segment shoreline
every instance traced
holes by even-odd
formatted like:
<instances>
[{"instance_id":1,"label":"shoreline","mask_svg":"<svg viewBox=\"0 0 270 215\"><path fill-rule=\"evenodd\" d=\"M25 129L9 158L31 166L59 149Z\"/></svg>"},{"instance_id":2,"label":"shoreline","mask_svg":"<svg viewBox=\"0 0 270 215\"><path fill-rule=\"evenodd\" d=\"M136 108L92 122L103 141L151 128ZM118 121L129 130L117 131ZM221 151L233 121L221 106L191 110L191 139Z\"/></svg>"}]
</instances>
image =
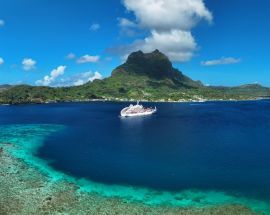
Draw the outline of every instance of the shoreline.
<instances>
[{"instance_id":1,"label":"shoreline","mask_svg":"<svg viewBox=\"0 0 270 215\"><path fill-rule=\"evenodd\" d=\"M0 214L55 214L59 213L78 214L147 214L168 214L172 215L176 214L187 215L206 215L210 214L215 215L221 214L226 215L253 215L262 213L253 211L244 205L252 204L254 208L258 211L263 208L268 209L259 201L239 200L235 197L231 197L221 193L214 193L210 194L197 192L183 193L180 195L171 196L175 199L169 199L165 195L164 204L155 202L155 195L161 195L156 192L142 193L139 187L130 192L130 188L125 188L118 186L113 187L87 182L86 186L80 185L77 181L69 180L69 177L62 173L50 169L45 161L41 161L33 155L35 151L43 141L44 135L48 135L51 132L56 132L54 126L22 126L20 125L13 127L6 126L7 129L2 129L2 139L0 134L0 167ZM141 200L132 199L132 195L138 195L139 192ZM172 206L170 201L178 202L182 204ZM120 192L125 193L125 197L120 197L116 194ZM21 137L25 130L30 134L25 137ZM215 203L206 203L209 201L218 201ZM16 207L10 203L15 202ZM199 208L196 204L201 205ZM107 194L101 192L108 192Z\"/></svg>"},{"instance_id":2,"label":"shoreline","mask_svg":"<svg viewBox=\"0 0 270 215\"><path fill-rule=\"evenodd\" d=\"M95 99L91 100L79 100L63 101L59 101L39 102L34 102L14 103L0 103L0 106L4 106L23 105L37 105L50 104L69 103L85 103L102 102L106 102L125 103L129 102L133 103L139 101L137 100L128 100L100 99ZM270 98L263 98L257 97L259 98L245 99L238 100L236 99L230 99L226 100L222 99L216 99L192 100L171 101L157 100L153 101L147 100L139 100L140 102L147 103L198 103L217 102L240 102L257 101L270 100Z\"/></svg>"}]
</instances>

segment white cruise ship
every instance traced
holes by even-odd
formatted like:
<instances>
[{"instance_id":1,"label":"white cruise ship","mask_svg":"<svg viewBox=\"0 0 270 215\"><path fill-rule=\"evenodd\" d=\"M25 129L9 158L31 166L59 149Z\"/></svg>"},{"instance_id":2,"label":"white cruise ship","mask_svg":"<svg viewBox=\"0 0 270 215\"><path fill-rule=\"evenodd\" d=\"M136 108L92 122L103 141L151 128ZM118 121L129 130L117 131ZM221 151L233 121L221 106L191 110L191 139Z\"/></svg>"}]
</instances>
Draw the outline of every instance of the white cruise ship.
<instances>
[{"instance_id":1,"label":"white cruise ship","mask_svg":"<svg viewBox=\"0 0 270 215\"><path fill-rule=\"evenodd\" d=\"M141 116L150 115L156 112L157 111L156 107L154 108L146 108L139 104L139 102L138 101L136 105L129 104L131 105L128 107L123 108L120 113L122 117L126 117Z\"/></svg>"}]
</instances>

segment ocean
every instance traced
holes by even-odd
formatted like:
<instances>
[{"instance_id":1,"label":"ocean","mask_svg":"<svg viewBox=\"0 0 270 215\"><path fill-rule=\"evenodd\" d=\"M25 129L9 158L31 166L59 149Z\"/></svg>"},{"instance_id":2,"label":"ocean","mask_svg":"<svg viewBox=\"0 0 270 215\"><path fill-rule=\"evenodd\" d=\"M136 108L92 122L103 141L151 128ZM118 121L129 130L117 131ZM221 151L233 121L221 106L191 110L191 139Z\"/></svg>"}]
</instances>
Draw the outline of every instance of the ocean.
<instances>
[{"instance_id":1,"label":"ocean","mask_svg":"<svg viewBox=\"0 0 270 215\"><path fill-rule=\"evenodd\" d=\"M149 189L158 195L163 192L175 194L186 191L211 192L224 193L237 199L248 199L265 202L270 206L270 100L261 100L257 101L186 103L143 103L144 106L157 106L157 113L150 116L129 118L120 118L119 111L130 103L102 102L42 104L34 105L0 106L0 126L51 125L62 125L63 129L46 136L34 154L38 158L46 162L48 166L55 171L60 172L75 180L82 180L106 186L119 186L124 188L143 189ZM158 202L164 204L169 201Z\"/></svg>"}]
</instances>

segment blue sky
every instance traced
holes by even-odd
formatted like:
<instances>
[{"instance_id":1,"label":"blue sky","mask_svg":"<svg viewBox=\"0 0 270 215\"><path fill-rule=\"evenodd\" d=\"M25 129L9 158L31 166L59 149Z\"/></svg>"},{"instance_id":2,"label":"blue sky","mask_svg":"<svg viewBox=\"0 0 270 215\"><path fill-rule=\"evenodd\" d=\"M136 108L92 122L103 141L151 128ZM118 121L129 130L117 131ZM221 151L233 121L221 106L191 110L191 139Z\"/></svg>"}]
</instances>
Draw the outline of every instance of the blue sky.
<instances>
[{"instance_id":1,"label":"blue sky","mask_svg":"<svg viewBox=\"0 0 270 215\"><path fill-rule=\"evenodd\" d=\"M200 80L205 84L231 86L257 82L270 87L269 45L270 29L268 8L270 8L270 2L266 0L166 0L93 0L89 1L79 0L56 1L52 0L0 0L0 84L13 84L24 83L36 85L62 86L67 85L79 85L95 78L107 77L116 66L122 63L126 56L132 51L140 49L144 51L150 51L157 48L166 53L174 62L174 66L195 80Z\"/></svg>"}]
</instances>

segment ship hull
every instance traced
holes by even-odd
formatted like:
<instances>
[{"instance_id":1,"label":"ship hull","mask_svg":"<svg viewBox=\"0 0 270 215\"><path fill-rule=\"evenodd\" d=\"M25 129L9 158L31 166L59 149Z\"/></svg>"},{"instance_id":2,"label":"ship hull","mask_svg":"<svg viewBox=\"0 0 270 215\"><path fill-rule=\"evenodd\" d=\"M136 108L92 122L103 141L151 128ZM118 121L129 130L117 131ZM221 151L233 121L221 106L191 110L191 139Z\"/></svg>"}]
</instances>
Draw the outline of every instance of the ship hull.
<instances>
[{"instance_id":1,"label":"ship hull","mask_svg":"<svg viewBox=\"0 0 270 215\"><path fill-rule=\"evenodd\" d=\"M153 109L155 110L139 113L129 113L121 112L121 116L124 117L132 117L145 116L150 115L156 112L156 109Z\"/></svg>"}]
</instances>

